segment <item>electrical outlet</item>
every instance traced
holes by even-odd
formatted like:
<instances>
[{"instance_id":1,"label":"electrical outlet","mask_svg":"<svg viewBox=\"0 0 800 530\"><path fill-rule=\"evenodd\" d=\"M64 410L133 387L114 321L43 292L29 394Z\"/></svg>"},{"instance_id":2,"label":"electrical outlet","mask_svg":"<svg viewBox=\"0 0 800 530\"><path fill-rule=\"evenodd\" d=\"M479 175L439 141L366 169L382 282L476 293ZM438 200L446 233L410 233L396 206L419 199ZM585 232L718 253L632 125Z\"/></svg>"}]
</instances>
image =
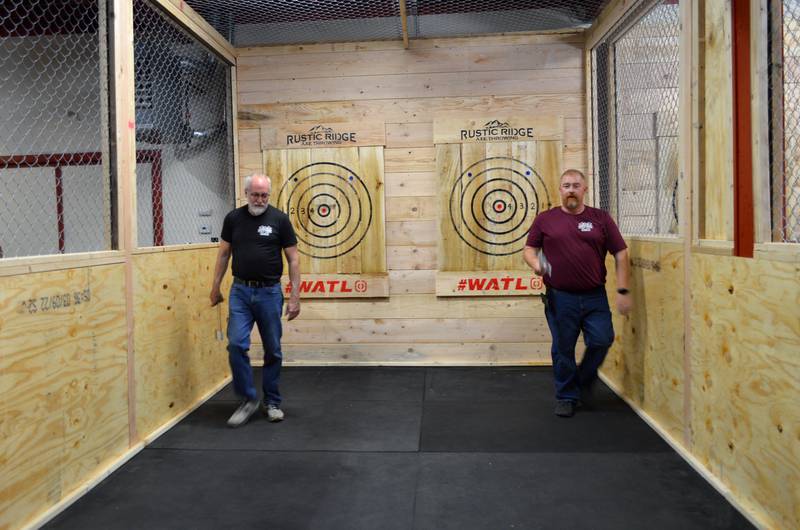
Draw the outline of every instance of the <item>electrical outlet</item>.
<instances>
[{"instance_id":1,"label":"electrical outlet","mask_svg":"<svg viewBox=\"0 0 800 530\"><path fill-rule=\"evenodd\" d=\"M215 332L216 340L218 341L222 341L225 339L221 330L217 329Z\"/></svg>"}]
</instances>

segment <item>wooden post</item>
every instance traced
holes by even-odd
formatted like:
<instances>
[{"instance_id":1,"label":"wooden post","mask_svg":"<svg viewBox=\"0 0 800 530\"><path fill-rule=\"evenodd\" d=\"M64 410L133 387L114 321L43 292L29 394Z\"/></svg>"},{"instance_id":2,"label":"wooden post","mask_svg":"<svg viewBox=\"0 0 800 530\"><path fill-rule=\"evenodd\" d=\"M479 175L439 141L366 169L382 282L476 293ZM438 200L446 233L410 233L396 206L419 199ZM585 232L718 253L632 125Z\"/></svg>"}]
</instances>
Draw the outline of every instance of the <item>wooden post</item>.
<instances>
[{"instance_id":1,"label":"wooden post","mask_svg":"<svg viewBox=\"0 0 800 530\"><path fill-rule=\"evenodd\" d=\"M135 81L133 39L133 9L132 2L125 0L114 0L112 10L112 48L110 52L113 67L114 105L115 112L113 125L116 149L112 149L118 192L117 202L119 236L119 244L125 259L125 297L126 301L128 393L129 446L135 445L138 440L136 425L136 403L134 331L133 265L132 252L137 247L136 212L136 173L135 106L134 87Z\"/></svg>"},{"instance_id":2,"label":"wooden post","mask_svg":"<svg viewBox=\"0 0 800 530\"><path fill-rule=\"evenodd\" d=\"M406 4L405 0L399 0L400 13L402 29L404 48L408 50L409 46L408 25Z\"/></svg>"}]
</instances>

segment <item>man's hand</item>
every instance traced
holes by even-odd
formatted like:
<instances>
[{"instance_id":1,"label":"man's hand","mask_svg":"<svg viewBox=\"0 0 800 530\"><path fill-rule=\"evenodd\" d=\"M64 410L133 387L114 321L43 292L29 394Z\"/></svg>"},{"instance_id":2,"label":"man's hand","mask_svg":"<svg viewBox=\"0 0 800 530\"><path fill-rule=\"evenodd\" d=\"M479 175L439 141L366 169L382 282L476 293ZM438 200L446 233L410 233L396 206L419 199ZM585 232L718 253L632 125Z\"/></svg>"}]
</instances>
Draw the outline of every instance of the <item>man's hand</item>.
<instances>
[{"instance_id":1,"label":"man's hand","mask_svg":"<svg viewBox=\"0 0 800 530\"><path fill-rule=\"evenodd\" d=\"M626 294L619 294L618 292L616 302L617 309L621 315L628 315L632 309L633 305L633 301L632 297L630 293Z\"/></svg>"},{"instance_id":2,"label":"man's hand","mask_svg":"<svg viewBox=\"0 0 800 530\"><path fill-rule=\"evenodd\" d=\"M289 321L293 320L295 318L299 315L300 311L300 303L299 296L294 296L293 294L290 298L286 306L285 313Z\"/></svg>"},{"instance_id":3,"label":"man's hand","mask_svg":"<svg viewBox=\"0 0 800 530\"><path fill-rule=\"evenodd\" d=\"M212 288L210 295L210 300L212 308L213 307L222 302L224 298L221 293L219 288Z\"/></svg>"}]
</instances>

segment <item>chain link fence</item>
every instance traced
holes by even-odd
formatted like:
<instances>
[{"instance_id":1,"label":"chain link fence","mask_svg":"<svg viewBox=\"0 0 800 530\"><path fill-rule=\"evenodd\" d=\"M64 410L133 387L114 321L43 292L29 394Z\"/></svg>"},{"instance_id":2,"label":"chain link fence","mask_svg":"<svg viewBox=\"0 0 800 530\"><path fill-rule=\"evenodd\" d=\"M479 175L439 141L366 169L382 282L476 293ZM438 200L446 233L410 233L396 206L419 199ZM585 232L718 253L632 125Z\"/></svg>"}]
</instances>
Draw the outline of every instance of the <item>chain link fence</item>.
<instances>
[{"instance_id":1,"label":"chain link fence","mask_svg":"<svg viewBox=\"0 0 800 530\"><path fill-rule=\"evenodd\" d=\"M234 183L230 65L169 19L158 9L145 0L134 0L134 39L136 117L138 241L140 246L149 246L209 242L218 237L224 217L234 205Z\"/></svg>"},{"instance_id":2,"label":"chain link fence","mask_svg":"<svg viewBox=\"0 0 800 530\"><path fill-rule=\"evenodd\" d=\"M334 0L303 0L292 2L280 0L233 0L223 3L212 0L186 0L190 5L235 46L242 46L402 39L401 11L399 0L353 0L345 2ZM608 0L496 0L492 2L481 0L405 0L409 38L429 38L523 31L536 31L588 27Z\"/></svg>"},{"instance_id":3,"label":"chain link fence","mask_svg":"<svg viewBox=\"0 0 800 530\"><path fill-rule=\"evenodd\" d=\"M678 185L679 180L678 151L679 53L680 27L679 4L677 0L643 1L600 43L592 51L592 79L594 144L593 148L596 176L595 203L615 216L622 232L629 235L677 235L679 226Z\"/></svg>"},{"instance_id":4,"label":"chain link fence","mask_svg":"<svg viewBox=\"0 0 800 530\"><path fill-rule=\"evenodd\" d=\"M778 242L800 243L800 0L770 0L770 78L771 122L770 127L771 161L771 210L772 240Z\"/></svg>"},{"instance_id":5,"label":"chain link fence","mask_svg":"<svg viewBox=\"0 0 800 530\"><path fill-rule=\"evenodd\" d=\"M0 15L0 182L0 258L105 250L112 247L111 215L112 207L108 160L107 64L106 0L11 0L4 3Z\"/></svg>"}]
</instances>

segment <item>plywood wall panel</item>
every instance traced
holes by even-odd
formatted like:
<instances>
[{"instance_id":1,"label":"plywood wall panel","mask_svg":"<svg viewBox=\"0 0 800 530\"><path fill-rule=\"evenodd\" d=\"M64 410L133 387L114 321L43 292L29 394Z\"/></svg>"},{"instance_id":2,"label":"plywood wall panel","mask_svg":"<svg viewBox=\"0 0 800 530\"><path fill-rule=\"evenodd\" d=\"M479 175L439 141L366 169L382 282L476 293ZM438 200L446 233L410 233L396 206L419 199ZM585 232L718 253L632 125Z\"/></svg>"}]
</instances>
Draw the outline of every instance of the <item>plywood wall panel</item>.
<instances>
[{"instance_id":1,"label":"plywood wall panel","mask_svg":"<svg viewBox=\"0 0 800 530\"><path fill-rule=\"evenodd\" d=\"M37 513L59 501L128 449L127 357L124 295L121 288L124 276L122 265L100 266L0 278L0 408L0 455L0 476L4 478L0 493L0 527L16 527Z\"/></svg>"},{"instance_id":2,"label":"plywood wall panel","mask_svg":"<svg viewBox=\"0 0 800 530\"><path fill-rule=\"evenodd\" d=\"M217 251L214 247L189 251L161 252L134 256L135 303L136 387L137 431L144 438L194 403L211 388L223 381L229 374L225 341L218 340L218 331L225 332L227 315L223 306L210 307L208 297Z\"/></svg>"},{"instance_id":3,"label":"plywood wall panel","mask_svg":"<svg viewBox=\"0 0 800 530\"><path fill-rule=\"evenodd\" d=\"M797 405L800 394L800 364L796 355L800 348L800 268L797 264L696 254L693 261L692 290L694 297L691 319L693 339L696 345L692 353L692 429L695 454L712 473L723 478L735 495L748 505L758 507L778 528L793 528L800 524L800 422L800 410Z\"/></svg>"}]
</instances>

